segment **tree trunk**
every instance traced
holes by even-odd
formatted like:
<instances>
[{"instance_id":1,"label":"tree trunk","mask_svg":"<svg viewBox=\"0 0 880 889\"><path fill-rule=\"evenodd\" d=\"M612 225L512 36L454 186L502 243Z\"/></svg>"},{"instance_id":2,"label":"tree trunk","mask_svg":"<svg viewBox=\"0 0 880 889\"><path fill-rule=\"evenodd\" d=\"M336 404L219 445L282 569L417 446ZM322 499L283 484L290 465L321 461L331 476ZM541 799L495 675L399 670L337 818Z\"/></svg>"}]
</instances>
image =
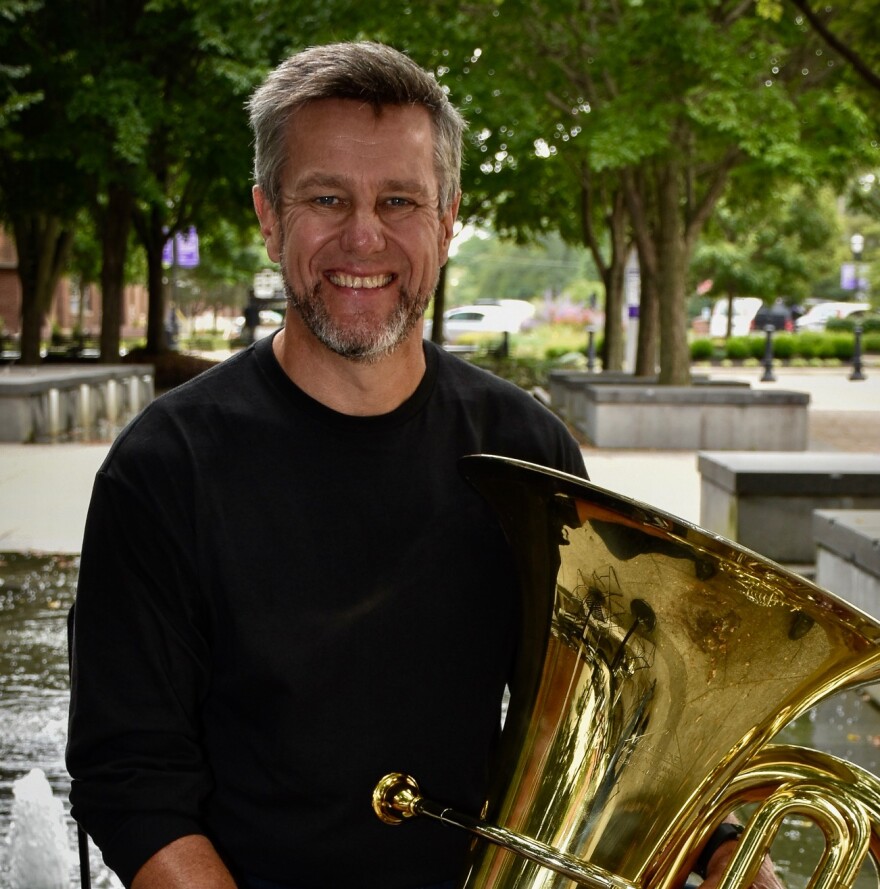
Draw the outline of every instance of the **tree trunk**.
<instances>
[{"instance_id":1,"label":"tree trunk","mask_svg":"<svg viewBox=\"0 0 880 889\"><path fill-rule=\"evenodd\" d=\"M144 242L147 255L148 277L148 291L147 334L146 351L150 354L159 354L167 349L167 340L165 324L166 289L162 264L162 250L167 236L163 231L163 224L159 213L153 208L148 219L148 228Z\"/></svg>"},{"instance_id":2,"label":"tree trunk","mask_svg":"<svg viewBox=\"0 0 880 889\"><path fill-rule=\"evenodd\" d=\"M647 266L640 261L640 306L638 340L634 376L652 376L657 372L658 360L658 343L659 299L656 274Z\"/></svg>"},{"instance_id":3,"label":"tree trunk","mask_svg":"<svg viewBox=\"0 0 880 889\"><path fill-rule=\"evenodd\" d=\"M607 260L603 252L603 245L597 235L594 224L594 201L595 187L588 167L585 163L581 168L581 222L583 243L590 251L597 269L602 277L605 291L605 309L604 332L601 358L603 371L613 370L618 371L623 368L624 348L622 317L624 302L625 261L627 252L626 237L626 209L622 189L617 189L611 194L604 221L611 238L610 256Z\"/></svg>"},{"instance_id":4,"label":"tree trunk","mask_svg":"<svg viewBox=\"0 0 880 889\"><path fill-rule=\"evenodd\" d=\"M733 328L734 306L735 295L733 291L729 291L727 295L727 315L725 329L725 339L729 339L733 333Z\"/></svg>"},{"instance_id":5,"label":"tree trunk","mask_svg":"<svg viewBox=\"0 0 880 889\"><path fill-rule=\"evenodd\" d=\"M452 260L448 260L440 269L438 281L433 300L433 310L431 336L431 341L439 345L443 345L444 333L443 315L445 310L445 304L447 273L448 264Z\"/></svg>"},{"instance_id":6,"label":"tree trunk","mask_svg":"<svg viewBox=\"0 0 880 889\"><path fill-rule=\"evenodd\" d=\"M22 291L22 325L20 343L21 365L37 365L42 359L40 351L42 330L60 276L65 266L72 242L73 232L56 216L41 214L31 214L14 219L12 227L18 258L18 270Z\"/></svg>"},{"instance_id":7,"label":"tree trunk","mask_svg":"<svg viewBox=\"0 0 880 889\"><path fill-rule=\"evenodd\" d=\"M622 261L614 261L608 268L606 273L603 277L606 293L605 305L604 338L602 354L603 371L619 371L623 369L625 346L622 319L625 301L624 287L625 275L625 267Z\"/></svg>"},{"instance_id":8,"label":"tree trunk","mask_svg":"<svg viewBox=\"0 0 880 889\"><path fill-rule=\"evenodd\" d=\"M644 176L635 170L625 170L622 175L627 207L638 255L640 278L640 321L634 374L638 376L652 376L657 372L659 331L659 299L657 277L657 246L653 237L649 208L653 207L653 202L649 201Z\"/></svg>"},{"instance_id":9,"label":"tree trunk","mask_svg":"<svg viewBox=\"0 0 880 889\"><path fill-rule=\"evenodd\" d=\"M658 191L659 230L658 235L658 284L661 355L659 383L666 385L690 385L690 358L687 339L686 286L688 253L680 204L681 186L677 164L670 160L660 172Z\"/></svg>"},{"instance_id":10,"label":"tree trunk","mask_svg":"<svg viewBox=\"0 0 880 889\"><path fill-rule=\"evenodd\" d=\"M108 203L99 223L101 232L102 252L101 286L102 292L102 324L100 338L100 363L116 363L119 358L124 286L125 263L133 202L132 193L120 186L112 186L108 196Z\"/></svg>"}]
</instances>

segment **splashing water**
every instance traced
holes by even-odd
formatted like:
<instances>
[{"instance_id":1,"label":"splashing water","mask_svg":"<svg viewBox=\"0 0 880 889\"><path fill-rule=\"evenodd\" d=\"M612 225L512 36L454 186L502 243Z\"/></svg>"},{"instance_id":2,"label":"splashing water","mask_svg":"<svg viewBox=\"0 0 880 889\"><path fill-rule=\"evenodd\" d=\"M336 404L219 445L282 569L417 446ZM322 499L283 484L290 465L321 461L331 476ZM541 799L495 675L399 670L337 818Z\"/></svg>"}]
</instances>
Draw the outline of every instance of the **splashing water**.
<instances>
[{"instance_id":1,"label":"splashing water","mask_svg":"<svg viewBox=\"0 0 880 889\"><path fill-rule=\"evenodd\" d=\"M63 806L61 801L55 798L45 773L37 767L14 783L12 814L9 838L11 866L10 881L12 889L68 889L70 884L69 875L72 855L70 850Z\"/></svg>"}]
</instances>

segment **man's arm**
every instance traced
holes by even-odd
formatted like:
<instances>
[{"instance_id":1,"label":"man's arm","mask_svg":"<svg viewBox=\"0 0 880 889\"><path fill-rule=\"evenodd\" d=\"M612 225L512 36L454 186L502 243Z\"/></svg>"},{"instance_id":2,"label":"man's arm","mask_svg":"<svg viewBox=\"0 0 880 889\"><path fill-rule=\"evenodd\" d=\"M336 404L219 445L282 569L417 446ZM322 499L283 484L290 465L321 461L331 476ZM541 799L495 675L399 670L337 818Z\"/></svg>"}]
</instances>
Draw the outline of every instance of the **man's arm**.
<instances>
[{"instance_id":1,"label":"man's arm","mask_svg":"<svg viewBox=\"0 0 880 889\"><path fill-rule=\"evenodd\" d=\"M701 885L701 889L714 889L718 885L726 867L736 851L737 845L737 840L731 840L720 845L709 861L705 879ZM770 857L764 856L760 869L752 885L752 889L785 889L784 885L777 879Z\"/></svg>"},{"instance_id":2,"label":"man's arm","mask_svg":"<svg viewBox=\"0 0 880 889\"><path fill-rule=\"evenodd\" d=\"M236 883L211 843L205 836L189 835L180 838L164 847L147 860L136 874L132 883L132 889L236 889Z\"/></svg>"}]
</instances>

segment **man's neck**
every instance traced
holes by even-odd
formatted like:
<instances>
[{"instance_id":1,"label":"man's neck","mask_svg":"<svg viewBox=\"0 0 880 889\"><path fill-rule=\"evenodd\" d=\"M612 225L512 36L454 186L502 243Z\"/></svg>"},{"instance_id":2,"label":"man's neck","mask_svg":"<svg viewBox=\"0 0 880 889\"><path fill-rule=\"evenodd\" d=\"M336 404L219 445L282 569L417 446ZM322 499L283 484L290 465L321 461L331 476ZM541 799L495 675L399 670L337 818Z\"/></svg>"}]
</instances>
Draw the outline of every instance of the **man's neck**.
<instances>
[{"instance_id":1,"label":"man's neck","mask_svg":"<svg viewBox=\"0 0 880 889\"><path fill-rule=\"evenodd\" d=\"M376 416L392 412L413 394L424 376L425 363L420 324L405 341L390 354L373 363L363 363L344 358L330 351L311 335L289 323L273 339L273 350L276 358L288 377L309 396L337 412L355 416Z\"/></svg>"}]
</instances>

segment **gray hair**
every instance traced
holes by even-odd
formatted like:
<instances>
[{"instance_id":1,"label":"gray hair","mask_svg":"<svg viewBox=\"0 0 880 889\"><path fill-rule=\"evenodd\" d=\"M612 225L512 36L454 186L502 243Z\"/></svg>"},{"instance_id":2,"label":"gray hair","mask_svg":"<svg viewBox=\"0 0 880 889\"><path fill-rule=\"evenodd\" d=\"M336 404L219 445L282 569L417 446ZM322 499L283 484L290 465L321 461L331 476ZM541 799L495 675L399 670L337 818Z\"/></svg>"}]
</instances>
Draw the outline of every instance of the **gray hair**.
<instances>
[{"instance_id":1,"label":"gray hair","mask_svg":"<svg viewBox=\"0 0 880 889\"><path fill-rule=\"evenodd\" d=\"M291 56L274 69L248 100L247 107L255 139L254 158L254 178L275 211L279 209L281 181L287 156L287 126L292 114L306 103L329 98L359 100L371 104L378 114L385 105L415 105L424 107L430 112L434 133L435 168L439 186L439 213L446 212L460 190L462 137L466 124L434 77L404 54L386 45L367 41L338 43L312 47Z\"/></svg>"}]
</instances>

